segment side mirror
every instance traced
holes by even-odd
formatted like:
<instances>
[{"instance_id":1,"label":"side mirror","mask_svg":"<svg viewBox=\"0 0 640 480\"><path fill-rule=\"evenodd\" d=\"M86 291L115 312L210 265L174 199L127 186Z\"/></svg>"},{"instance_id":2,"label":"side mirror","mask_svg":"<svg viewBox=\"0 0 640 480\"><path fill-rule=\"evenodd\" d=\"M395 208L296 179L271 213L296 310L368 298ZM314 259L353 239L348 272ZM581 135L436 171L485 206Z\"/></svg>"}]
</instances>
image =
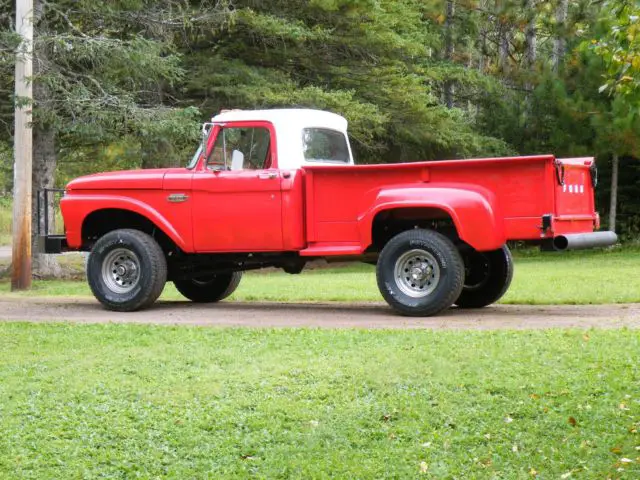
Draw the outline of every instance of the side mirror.
<instances>
[{"instance_id":1,"label":"side mirror","mask_svg":"<svg viewBox=\"0 0 640 480\"><path fill-rule=\"evenodd\" d=\"M201 132L202 132L201 144L202 152L205 153L208 139L214 124L210 122L207 122L203 123Z\"/></svg>"},{"instance_id":2,"label":"side mirror","mask_svg":"<svg viewBox=\"0 0 640 480\"><path fill-rule=\"evenodd\" d=\"M233 150L232 153L230 170L234 171L235 170L242 170L243 168L244 159L244 155L241 151L237 150Z\"/></svg>"}]
</instances>

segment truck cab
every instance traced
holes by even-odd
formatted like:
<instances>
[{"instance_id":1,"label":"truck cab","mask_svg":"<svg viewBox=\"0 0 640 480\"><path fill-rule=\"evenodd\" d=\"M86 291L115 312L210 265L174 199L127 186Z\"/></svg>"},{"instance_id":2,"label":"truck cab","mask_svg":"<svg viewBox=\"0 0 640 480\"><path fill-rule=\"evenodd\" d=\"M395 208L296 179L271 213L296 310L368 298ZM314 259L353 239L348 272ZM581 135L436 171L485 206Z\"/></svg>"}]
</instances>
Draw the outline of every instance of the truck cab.
<instances>
[{"instance_id":1,"label":"truck cab","mask_svg":"<svg viewBox=\"0 0 640 480\"><path fill-rule=\"evenodd\" d=\"M207 145L208 157L204 165L213 168L223 166L230 170L249 169L297 169L305 166L320 165L353 165L354 162L347 132L347 122L344 117L330 112L308 109L277 109L273 110L233 110L225 111L213 117L210 122L205 124L203 131ZM197 166L199 158L193 157L190 167ZM236 155L234 164L233 151L241 153Z\"/></svg>"},{"instance_id":2,"label":"truck cab","mask_svg":"<svg viewBox=\"0 0 640 480\"><path fill-rule=\"evenodd\" d=\"M520 240L557 250L606 246L617 242L613 232L594 232L600 226L593 195L597 180L594 158L556 159L553 155L437 161L355 166L344 117L333 113L308 109L226 110L203 125L203 142L187 167L103 173L77 178L68 184L60 204L65 226L65 238L45 242L49 253L63 249L91 251L87 265L87 279L96 298L110 310L127 311L148 307L157 299L167 281L172 281L180 292L191 301L214 303L227 297L238 286L243 270L277 266L289 273L300 273L307 261L319 258L374 262L380 293L397 312L406 315L434 315L453 305L463 308L479 308L497 301L508 289L514 271L507 241Z\"/></svg>"},{"instance_id":3,"label":"truck cab","mask_svg":"<svg viewBox=\"0 0 640 480\"><path fill-rule=\"evenodd\" d=\"M281 251L302 248L301 231L294 239L292 230L301 225L300 199L291 196L301 193L299 171L302 167L317 165L354 165L347 132L347 122L343 117L329 112L303 109L249 111L235 110L218 114L205 128L202 145L189 166L191 171L192 213L193 224L226 225L216 236L206 229L193 229L193 251L199 252ZM178 199L182 192L175 192ZM190 176L182 172L178 176Z\"/></svg>"}]
</instances>

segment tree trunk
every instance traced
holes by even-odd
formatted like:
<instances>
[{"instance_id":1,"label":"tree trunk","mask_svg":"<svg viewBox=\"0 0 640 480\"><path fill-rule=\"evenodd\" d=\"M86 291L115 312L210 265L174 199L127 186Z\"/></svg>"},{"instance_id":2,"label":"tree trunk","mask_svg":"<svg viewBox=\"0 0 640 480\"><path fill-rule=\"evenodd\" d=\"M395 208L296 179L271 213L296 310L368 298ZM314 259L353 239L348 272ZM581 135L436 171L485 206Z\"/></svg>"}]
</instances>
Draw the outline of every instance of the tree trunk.
<instances>
[{"instance_id":1,"label":"tree trunk","mask_svg":"<svg viewBox=\"0 0 640 480\"><path fill-rule=\"evenodd\" d=\"M509 69L509 28L510 26L506 20L506 15L503 10L504 6L501 0L496 1L497 13L497 26L496 24L498 35L498 65L501 72L506 73Z\"/></svg>"},{"instance_id":2,"label":"tree trunk","mask_svg":"<svg viewBox=\"0 0 640 480\"><path fill-rule=\"evenodd\" d=\"M618 182L619 159L618 154L613 154L612 161L611 189L609 216L609 230L615 232L616 230L617 198Z\"/></svg>"},{"instance_id":3,"label":"tree trunk","mask_svg":"<svg viewBox=\"0 0 640 480\"><path fill-rule=\"evenodd\" d=\"M525 0L525 11L528 18L528 22L525 31L525 42L526 46L525 57L525 62L528 69L531 70L535 64L537 56L537 40L536 23L537 17L535 9L535 0Z\"/></svg>"},{"instance_id":4,"label":"tree trunk","mask_svg":"<svg viewBox=\"0 0 640 480\"><path fill-rule=\"evenodd\" d=\"M478 61L478 70L482 75L485 70L485 63L486 41L486 30L482 29L480 32L480 51Z\"/></svg>"},{"instance_id":5,"label":"tree trunk","mask_svg":"<svg viewBox=\"0 0 640 480\"><path fill-rule=\"evenodd\" d=\"M32 212L32 270L35 277L61 276L61 268L55 256L41 253L38 250L37 196L39 191L45 188L53 188L55 184L55 177L57 162L55 143L55 130L37 119L37 109L54 108L47 105L51 102L51 96L48 88L39 76L43 74L44 67L47 63L47 52L43 45L37 41L38 33L37 22L43 15L45 6L42 0L35 0L34 5L34 20L35 32L34 51L35 55L33 92L36 117L33 126ZM41 219L40 232L45 233L55 233L55 222L54 199L51 194L47 199L49 216L48 220L50 232L44 232L44 218Z\"/></svg>"},{"instance_id":6,"label":"tree trunk","mask_svg":"<svg viewBox=\"0 0 640 480\"><path fill-rule=\"evenodd\" d=\"M566 48L566 23L568 11L568 0L558 0L558 3L556 11L556 34L553 47L553 68L554 72L558 72L562 64Z\"/></svg>"},{"instance_id":7,"label":"tree trunk","mask_svg":"<svg viewBox=\"0 0 640 480\"><path fill-rule=\"evenodd\" d=\"M447 1L446 4L445 38L445 50L444 54L445 58L448 62L452 62L454 50L453 29L453 23L455 12L455 5L453 1ZM454 82L451 80L445 80L444 85L444 100L447 108L453 108L454 104L453 98L454 90Z\"/></svg>"},{"instance_id":8,"label":"tree trunk","mask_svg":"<svg viewBox=\"0 0 640 480\"><path fill-rule=\"evenodd\" d=\"M485 58L487 54L487 23L482 19L480 29L479 27L478 44L479 55L478 60L478 70L480 73L484 73L486 63ZM486 0L481 0L480 5L481 10L487 10L488 6Z\"/></svg>"},{"instance_id":9,"label":"tree trunk","mask_svg":"<svg viewBox=\"0 0 640 480\"><path fill-rule=\"evenodd\" d=\"M536 24L537 18L535 6L536 0L525 0L525 11L528 21L525 30L525 50L524 61L526 70L525 75L526 80L524 86L526 94L525 127L533 109L532 102L532 98L531 93L534 88L533 77L534 79L534 70L537 57L537 39Z\"/></svg>"},{"instance_id":10,"label":"tree trunk","mask_svg":"<svg viewBox=\"0 0 640 480\"><path fill-rule=\"evenodd\" d=\"M55 145L55 133L51 128L35 125L34 130L33 173L32 177L33 187L32 208L34 213L37 212L37 192L47 188L53 188L55 183L56 158ZM55 256L39 253L37 247L38 227L42 233L55 233L55 199L53 194L46 197L47 204L49 232L45 232L44 214L40 219L40 225L38 225L36 214L32 215L32 241L33 263L33 274L37 277L58 277L62 272Z\"/></svg>"}]
</instances>

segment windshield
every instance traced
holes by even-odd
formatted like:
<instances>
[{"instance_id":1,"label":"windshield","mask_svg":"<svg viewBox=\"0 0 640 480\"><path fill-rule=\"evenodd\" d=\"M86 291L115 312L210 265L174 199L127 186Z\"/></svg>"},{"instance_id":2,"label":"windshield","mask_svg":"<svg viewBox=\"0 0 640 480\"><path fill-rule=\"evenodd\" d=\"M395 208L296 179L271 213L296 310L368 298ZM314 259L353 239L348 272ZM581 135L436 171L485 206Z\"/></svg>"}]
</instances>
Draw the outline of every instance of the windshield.
<instances>
[{"instance_id":1,"label":"windshield","mask_svg":"<svg viewBox=\"0 0 640 480\"><path fill-rule=\"evenodd\" d=\"M346 138L343 132L321 128L304 128L302 137L304 157L306 161L313 162L348 163L350 158L348 146Z\"/></svg>"},{"instance_id":2,"label":"windshield","mask_svg":"<svg viewBox=\"0 0 640 480\"><path fill-rule=\"evenodd\" d=\"M187 169L194 169L201 155L202 151L202 144L200 144L200 145L187 166Z\"/></svg>"}]
</instances>

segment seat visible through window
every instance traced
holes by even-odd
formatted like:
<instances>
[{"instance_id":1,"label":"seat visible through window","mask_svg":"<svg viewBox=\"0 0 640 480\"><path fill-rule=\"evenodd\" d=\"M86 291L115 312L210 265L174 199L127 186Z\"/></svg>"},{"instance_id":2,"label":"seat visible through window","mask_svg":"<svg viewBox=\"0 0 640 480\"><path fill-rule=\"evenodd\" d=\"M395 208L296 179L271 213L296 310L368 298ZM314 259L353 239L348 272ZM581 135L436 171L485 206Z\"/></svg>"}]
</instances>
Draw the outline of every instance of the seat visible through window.
<instances>
[{"instance_id":1,"label":"seat visible through window","mask_svg":"<svg viewBox=\"0 0 640 480\"><path fill-rule=\"evenodd\" d=\"M270 131L264 127L230 127L221 129L218 134L214 145L207 160L207 168L213 168L220 167L231 170L271 168L270 143Z\"/></svg>"}]
</instances>

